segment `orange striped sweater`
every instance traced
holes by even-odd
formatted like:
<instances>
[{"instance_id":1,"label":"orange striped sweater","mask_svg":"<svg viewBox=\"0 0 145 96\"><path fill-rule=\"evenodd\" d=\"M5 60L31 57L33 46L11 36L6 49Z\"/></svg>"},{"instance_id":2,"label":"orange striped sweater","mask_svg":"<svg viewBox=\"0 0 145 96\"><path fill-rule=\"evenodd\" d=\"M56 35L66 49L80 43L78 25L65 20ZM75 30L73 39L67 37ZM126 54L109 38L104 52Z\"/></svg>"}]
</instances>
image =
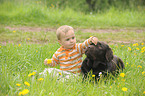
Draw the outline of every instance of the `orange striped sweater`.
<instances>
[{"instance_id":1,"label":"orange striped sweater","mask_svg":"<svg viewBox=\"0 0 145 96\"><path fill-rule=\"evenodd\" d=\"M50 66L60 65L60 70L66 71L74 73L79 73L81 70L81 65L83 60L82 56L84 52L84 50L87 46L91 44L91 43L90 39L85 40L83 43L74 44L76 45L71 49L67 49L67 50L62 47L62 46L53 54L52 59L52 64L51 62Z\"/></svg>"}]
</instances>

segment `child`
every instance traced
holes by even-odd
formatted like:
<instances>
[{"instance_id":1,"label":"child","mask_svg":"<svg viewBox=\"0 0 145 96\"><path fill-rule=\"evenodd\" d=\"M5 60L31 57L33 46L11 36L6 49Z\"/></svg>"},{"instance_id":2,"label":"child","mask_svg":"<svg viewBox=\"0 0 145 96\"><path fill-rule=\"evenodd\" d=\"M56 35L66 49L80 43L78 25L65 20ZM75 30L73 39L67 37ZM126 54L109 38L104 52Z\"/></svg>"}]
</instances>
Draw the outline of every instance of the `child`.
<instances>
[{"instance_id":1,"label":"child","mask_svg":"<svg viewBox=\"0 0 145 96\"><path fill-rule=\"evenodd\" d=\"M81 69L81 65L83 60L82 56L84 52L84 48L85 50L87 46L88 47L91 43L97 44L98 39L95 37L91 37L83 42L84 43L80 43L76 44L76 39L75 35L74 30L71 26L65 25L63 26L62 26L58 28L56 33L58 41L59 42L61 46L53 55L51 61L52 59L52 62L48 62L48 59L45 59L44 62L45 65L54 66L58 65L60 66L60 70L63 71L69 72L72 73L80 73Z\"/></svg>"}]
</instances>

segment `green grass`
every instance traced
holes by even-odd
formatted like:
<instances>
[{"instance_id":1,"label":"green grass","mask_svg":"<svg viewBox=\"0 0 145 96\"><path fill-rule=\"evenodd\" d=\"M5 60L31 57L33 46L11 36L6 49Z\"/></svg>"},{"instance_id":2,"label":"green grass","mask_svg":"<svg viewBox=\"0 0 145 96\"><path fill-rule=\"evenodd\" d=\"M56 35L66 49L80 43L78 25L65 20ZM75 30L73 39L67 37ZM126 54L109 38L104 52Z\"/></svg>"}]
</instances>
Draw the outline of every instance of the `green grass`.
<instances>
[{"instance_id":1,"label":"green grass","mask_svg":"<svg viewBox=\"0 0 145 96\"><path fill-rule=\"evenodd\" d=\"M91 14L86 14L83 12L75 11L67 7L66 8L62 10L61 8L54 7L51 8L45 5L47 4L43 3L39 3L30 1L20 1L16 3L17 2L8 2L8 1L0 4L0 23L1 25L18 26L34 26L53 27L57 27L61 25L70 25L75 27L88 28L107 28L123 27L121 28L128 27L139 27L143 28L145 25L145 21L144 23L145 17L145 12L144 8L141 8L141 10L118 10L113 7L109 9L104 12L100 12L96 13L95 12Z\"/></svg>"},{"instance_id":2,"label":"green grass","mask_svg":"<svg viewBox=\"0 0 145 96\"><path fill-rule=\"evenodd\" d=\"M103 12L99 12L91 14L79 11L75 11L72 9L66 7L65 9L57 7L53 7L50 3L50 5L43 2L41 3L36 1L24 0L1 0L0 3L0 96L18 96L19 92L25 89L29 90L28 96L75 96L113 96L144 96L145 88L145 73L143 74L141 73L145 71L145 52L141 53L141 51L145 46L140 44L145 42L145 34L144 30L145 24L145 12L144 8L139 7L139 10L118 10L112 7L107 10ZM29 27L50 28L50 27L55 29L62 25L68 25L73 26L75 29L80 28L75 31L77 42L82 42L90 36L96 36L100 41L104 41L108 43L112 49L115 55L121 57L125 64L125 70L121 73L125 73L125 77L121 77L119 76L112 79L110 77L104 84L105 78L101 78L100 82L93 84L87 81L83 83L82 82L81 76L74 78L72 78L64 82L58 81L57 82L57 78L53 78L49 75L46 76L43 81L38 81L39 77L37 78L38 73L42 72L47 67L43 64L44 58L51 58L53 54L60 46L57 41L55 31L42 31L38 32L37 30L31 32L26 30L6 29L6 26L17 27L21 27L25 26ZM107 30L111 29L113 31L108 33L102 32L84 32L80 29L84 28L95 29L102 28ZM127 32L123 31L113 32L114 29L119 29L123 29L127 28ZM32 77L28 77L28 75L37 70L37 74ZM123 42L127 42L130 44L123 44L115 43L119 41ZM31 86L26 86L24 83L25 81L29 82ZM126 92L122 91L123 86L127 88ZM133 43L138 43L140 46L133 46ZM142 30L142 32L138 32L134 30ZM128 47L131 47L131 51L128 50ZM22 86L15 86L19 83Z\"/></svg>"},{"instance_id":3,"label":"green grass","mask_svg":"<svg viewBox=\"0 0 145 96\"><path fill-rule=\"evenodd\" d=\"M4 28L4 26L3 25L1 28L0 26L0 40L2 44L7 43L17 43L26 42L30 44L35 43L40 44L53 43L57 43L57 41L55 29L53 31L33 30L32 32L28 30L22 29L24 30L18 29L20 30L12 29L11 30ZM129 43L133 43L138 42L138 43L145 42L144 36L145 37L145 31L139 32L132 30L123 31L113 32L115 30L112 30L112 32L94 32L90 32L88 31L84 32L83 30L79 29L80 30L76 30L75 32L77 40L77 42L83 42L83 41L91 36L96 36L100 41L104 41L108 43L115 43L120 42L125 43L125 42ZM36 27L32 28L35 29L35 28Z\"/></svg>"},{"instance_id":4,"label":"green grass","mask_svg":"<svg viewBox=\"0 0 145 96\"><path fill-rule=\"evenodd\" d=\"M37 80L41 77L36 78L37 76L38 75L34 75L34 79L33 77L28 77L28 73L29 74L35 71L38 73L42 72L46 67L43 63L44 59L47 58L51 58L53 54L57 49L59 46L59 44L48 44L44 45L36 44L32 44L30 45L25 43L21 43L21 45L15 44L10 44L10 43L5 46L4 45L0 45L1 46L0 51L0 82L0 92L1 96L5 96L8 95L13 96L18 95L18 93L25 89L29 90L28 96L49 96L47 95L56 96L75 96L73 95L82 96L105 96L103 95L110 96L112 95L117 96L132 96L134 95L139 96L143 96L143 94L145 87L145 72L143 75L145 64L145 52L141 53L141 49L145 48L140 42L138 46L133 46L133 44L123 46L120 44L110 45L115 55L121 57L125 64L125 70L121 73L125 73L125 77L119 77L121 76L116 77L113 79L108 79L105 84L103 77L100 82L97 83L99 84L93 84L87 81L83 83L82 82L81 76L76 78L72 78L69 80L63 82L59 81L57 81L57 78L53 78L49 75L46 76L43 81L39 81ZM31 86L26 86L24 83L25 81L29 82ZM124 87L128 88L126 92L122 91L123 86ZM21 84L21 86L16 86L17 83ZM128 47L131 47L131 51L128 50ZM135 49L139 47L139 50ZM140 65L141 67L138 66Z\"/></svg>"}]
</instances>

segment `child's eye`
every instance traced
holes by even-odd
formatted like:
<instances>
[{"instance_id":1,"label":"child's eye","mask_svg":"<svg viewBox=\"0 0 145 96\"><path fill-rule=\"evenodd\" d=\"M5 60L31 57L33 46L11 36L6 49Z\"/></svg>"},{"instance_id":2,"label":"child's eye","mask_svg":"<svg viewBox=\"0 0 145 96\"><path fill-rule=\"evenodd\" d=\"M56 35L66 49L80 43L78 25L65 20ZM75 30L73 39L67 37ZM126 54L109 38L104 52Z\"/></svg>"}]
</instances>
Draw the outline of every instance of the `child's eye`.
<instances>
[{"instance_id":1,"label":"child's eye","mask_svg":"<svg viewBox=\"0 0 145 96\"><path fill-rule=\"evenodd\" d=\"M69 39L66 39L66 41L69 41Z\"/></svg>"},{"instance_id":2,"label":"child's eye","mask_svg":"<svg viewBox=\"0 0 145 96\"><path fill-rule=\"evenodd\" d=\"M73 40L75 37L72 37Z\"/></svg>"}]
</instances>

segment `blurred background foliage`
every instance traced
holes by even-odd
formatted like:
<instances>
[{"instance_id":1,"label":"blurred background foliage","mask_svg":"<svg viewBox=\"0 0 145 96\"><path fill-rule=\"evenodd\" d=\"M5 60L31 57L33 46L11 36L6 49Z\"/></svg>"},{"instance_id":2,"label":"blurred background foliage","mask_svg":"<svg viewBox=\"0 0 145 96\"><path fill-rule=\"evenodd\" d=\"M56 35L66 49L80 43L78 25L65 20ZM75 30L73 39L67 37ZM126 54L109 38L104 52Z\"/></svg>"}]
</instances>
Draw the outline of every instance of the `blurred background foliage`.
<instances>
[{"instance_id":1,"label":"blurred background foliage","mask_svg":"<svg viewBox=\"0 0 145 96\"><path fill-rule=\"evenodd\" d=\"M54 8L61 9L70 8L76 11L87 12L93 11L94 12L98 12L107 10L113 7L116 9L121 10L127 10L125 9L134 10L144 10L145 6L145 0L72 0L74 1L70 0L0 0L0 3L5 3L6 1L8 5L8 2L15 2L16 6L18 5L16 4L22 4L26 5L31 3L35 3L36 5L36 3L40 5L42 5L48 8ZM10 7L9 5L8 7Z\"/></svg>"}]
</instances>

